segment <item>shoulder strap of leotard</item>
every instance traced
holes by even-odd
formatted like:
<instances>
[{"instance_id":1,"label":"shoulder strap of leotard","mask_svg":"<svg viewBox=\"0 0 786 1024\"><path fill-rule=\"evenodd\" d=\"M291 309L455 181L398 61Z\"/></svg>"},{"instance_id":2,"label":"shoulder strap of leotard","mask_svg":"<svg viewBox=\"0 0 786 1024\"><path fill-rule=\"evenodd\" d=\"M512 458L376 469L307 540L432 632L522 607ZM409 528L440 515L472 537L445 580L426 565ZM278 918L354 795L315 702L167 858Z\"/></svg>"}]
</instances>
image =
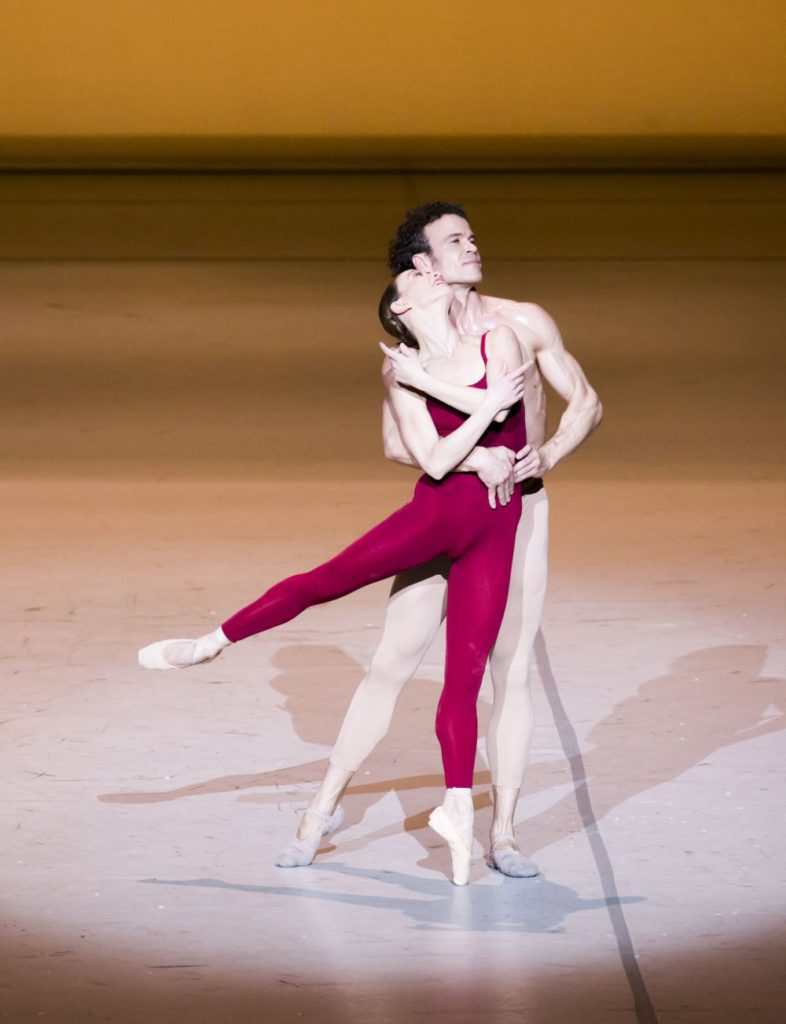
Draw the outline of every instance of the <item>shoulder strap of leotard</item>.
<instances>
[{"instance_id":1,"label":"shoulder strap of leotard","mask_svg":"<svg viewBox=\"0 0 786 1024\"><path fill-rule=\"evenodd\" d=\"M489 332L488 331L483 333L480 344L480 353L485 366L488 360L487 361L486 344L486 338Z\"/></svg>"}]
</instances>

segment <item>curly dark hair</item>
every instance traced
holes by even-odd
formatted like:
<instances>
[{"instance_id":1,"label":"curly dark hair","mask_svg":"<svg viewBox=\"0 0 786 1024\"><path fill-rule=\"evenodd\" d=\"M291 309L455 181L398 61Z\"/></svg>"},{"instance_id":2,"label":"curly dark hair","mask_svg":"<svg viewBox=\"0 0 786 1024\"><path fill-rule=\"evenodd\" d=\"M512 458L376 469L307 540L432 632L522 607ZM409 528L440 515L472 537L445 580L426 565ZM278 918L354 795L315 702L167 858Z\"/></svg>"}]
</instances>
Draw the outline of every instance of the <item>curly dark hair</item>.
<instances>
[{"instance_id":1,"label":"curly dark hair","mask_svg":"<svg viewBox=\"0 0 786 1024\"><path fill-rule=\"evenodd\" d=\"M380 300L378 312L380 321L386 332L399 341L413 348L418 348L418 342L412 333L400 319L391 309L392 304L400 297L396 283L394 280L386 288Z\"/></svg>"},{"instance_id":2,"label":"curly dark hair","mask_svg":"<svg viewBox=\"0 0 786 1024\"><path fill-rule=\"evenodd\" d=\"M468 219L464 208L458 204L434 201L419 206L409 211L404 220L399 226L388 250L388 264L392 274L396 275L413 267L412 258L419 253L430 254L431 250L425 235L425 228L445 215L452 214Z\"/></svg>"}]
</instances>

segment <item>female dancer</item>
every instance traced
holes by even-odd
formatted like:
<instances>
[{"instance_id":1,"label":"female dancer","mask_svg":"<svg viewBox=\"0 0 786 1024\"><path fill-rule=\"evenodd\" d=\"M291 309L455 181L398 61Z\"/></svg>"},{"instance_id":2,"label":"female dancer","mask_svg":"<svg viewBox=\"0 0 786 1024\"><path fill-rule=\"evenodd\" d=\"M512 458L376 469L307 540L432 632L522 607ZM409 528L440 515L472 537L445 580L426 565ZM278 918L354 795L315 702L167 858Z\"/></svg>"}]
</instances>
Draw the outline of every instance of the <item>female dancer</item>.
<instances>
[{"instance_id":1,"label":"female dancer","mask_svg":"<svg viewBox=\"0 0 786 1024\"><path fill-rule=\"evenodd\" d=\"M444 803L433 811L428 823L450 846L454 884L467 884L472 842L472 785L477 738L477 698L486 661L499 629L507 597L514 540L521 509L521 495L516 491L508 504L492 510L486 489L474 473L453 472L476 445L503 446L516 451L525 445L521 351L512 330L502 325L478 339L461 338L447 317L452 294L440 276L409 269L398 276L382 297L379 314L385 328L408 344L417 345L430 373L451 383L475 382L470 386L487 389L478 409L468 417L437 401L397 385L391 387L392 402L404 442L427 474L418 480L412 500L328 562L311 571L285 579L231 617L216 630L194 640L161 640L138 652L142 667L167 670L211 661L228 645L291 620L306 608L335 599L443 554L452 560L448 589L445 681L437 710L436 727L445 771L446 791ZM289 845L292 866L312 859L321 836L341 826L340 809L331 816L309 810L310 831Z\"/></svg>"}]
</instances>

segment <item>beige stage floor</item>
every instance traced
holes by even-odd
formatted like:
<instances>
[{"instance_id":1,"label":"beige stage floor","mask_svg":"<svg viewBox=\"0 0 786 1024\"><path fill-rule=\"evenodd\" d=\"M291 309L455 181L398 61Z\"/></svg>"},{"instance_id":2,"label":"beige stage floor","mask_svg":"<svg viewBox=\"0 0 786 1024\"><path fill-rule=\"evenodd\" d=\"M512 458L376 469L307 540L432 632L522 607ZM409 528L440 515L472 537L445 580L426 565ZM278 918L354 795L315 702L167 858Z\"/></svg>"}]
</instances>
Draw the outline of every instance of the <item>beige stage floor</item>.
<instances>
[{"instance_id":1,"label":"beige stage floor","mask_svg":"<svg viewBox=\"0 0 786 1024\"><path fill-rule=\"evenodd\" d=\"M783 380L786 283L783 180L775 176L300 176L9 178L0 180L3 404L0 410L0 522L3 531L3 857L0 1021L183 1023L312 1021L734 1024L783 1020L784 889L783 850L784 571ZM320 775L347 702L377 642L386 593L384 584L317 610L190 673L153 676L134 667L139 644L211 625L280 576L318 562L407 497L413 476L382 461L374 305L384 283L383 246L402 209L434 195L467 200L486 258L487 290L539 301L554 314L603 399L607 418L597 436L548 480L552 509L552 575L535 670L537 730L517 831L544 871L538 880L504 880L477 861L467 890L446 882L447 858L424 824L439 793L439 756L431 729L443 651L439 640L402 700L394 727L347 796L348 823L307 870L284 872L270 864ZM478 758L478 855L489 823L483 748Z\"/></svg>"}]
</instances>

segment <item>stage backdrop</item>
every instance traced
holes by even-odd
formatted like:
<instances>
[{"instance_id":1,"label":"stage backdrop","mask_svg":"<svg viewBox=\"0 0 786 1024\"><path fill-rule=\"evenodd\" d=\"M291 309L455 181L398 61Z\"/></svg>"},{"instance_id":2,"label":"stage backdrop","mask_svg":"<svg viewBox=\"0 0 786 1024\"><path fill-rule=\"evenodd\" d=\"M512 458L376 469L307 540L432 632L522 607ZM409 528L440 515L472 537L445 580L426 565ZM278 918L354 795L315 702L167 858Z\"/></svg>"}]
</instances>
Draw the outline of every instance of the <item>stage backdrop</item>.
<instances>
[{"instance_id":1,"label":"stage backdrop","mask_svg":"<svg viewBox=\"0 0 786 1024\"><path fill-rule=\"evenodd\" d=\"M350 0L5 0L0 38L0 161L6 166L448 166L457 160L466 166L778 164L786 136L786 15L783 0L544 0L535 4L519 0L453 0L449 2Z\"/></svg>"}]
</instances>

